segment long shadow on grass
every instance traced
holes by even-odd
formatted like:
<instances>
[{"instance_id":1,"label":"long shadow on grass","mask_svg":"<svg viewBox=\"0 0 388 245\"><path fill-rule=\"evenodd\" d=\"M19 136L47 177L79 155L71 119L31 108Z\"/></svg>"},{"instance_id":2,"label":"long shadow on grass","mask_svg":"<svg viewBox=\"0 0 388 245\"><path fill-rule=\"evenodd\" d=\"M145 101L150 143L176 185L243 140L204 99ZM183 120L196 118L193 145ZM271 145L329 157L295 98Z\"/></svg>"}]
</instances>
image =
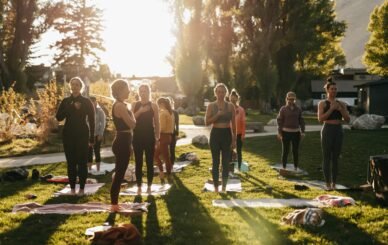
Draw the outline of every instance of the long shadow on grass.
<instances>
[{"instance_id":1,"label":"long shadow on grass","mask_svg":"<svg viewBox=\"0 0 388 245\"><path fill-rule=\"evenodd\" d=\"M324 218L326 222L323 227L318 227L302 226L306 231L317 236L321 237L321 244L337 243L340 244L383 244L381 241L379 242L372 236L363 230L358 228L356 224L348 222L348 221L337 217L325 212Z\"/></svg>"},{"instance_id":2,"label":"long shadow on grass","mask_svg":"<svg viewBox=\"0 0 388 245\"><path fill-rule=\"evenodd\" d=\"M197 196L187 188L179 178L175 176L174 183L167 196L164 198L171 218L172 232L170 240L166 241L159 241L159 243L191 244L231 244L232 242L227 239L220 228L220 224L212 218L204 206L199 201Z\"/></svg>"},{"instance_id":3,"label":"long shadow on grass","mask_svg":"<svg viewBox=\"0 0 388 245\"><path fill-rule=\"evenodd\" d=\"M232 209L237 212L241 217L251 228L254 233L255 237L255 241L259 241L260 244L290 244L291 242L283 232L278 229L279 226L272 223L268 221L260 214L256 210L252 208L238 208L240 207Z\"/></svg>"},{"instance_id":4,"label":"long shadow on grass","mask_svg":"<svg viewBox=\"0 0 388 245\"><path fill-rule=\"evenodd\" d=\"M147 244L159 244L165 239L161 234L157 212L157 205L155 199L155 197L149 194L146 201L150 204L148 208L148 212L145 214L133 217L131 220L132 224L134 224L138 229L141 234L142 234L144 243ZM142 202L142 198L140 196L136 196L134 202ZM143 227L143 215L146 215L145 227ZM144 237L144 233L145 231L145 235Z\"/></svg>"}]
</instances>

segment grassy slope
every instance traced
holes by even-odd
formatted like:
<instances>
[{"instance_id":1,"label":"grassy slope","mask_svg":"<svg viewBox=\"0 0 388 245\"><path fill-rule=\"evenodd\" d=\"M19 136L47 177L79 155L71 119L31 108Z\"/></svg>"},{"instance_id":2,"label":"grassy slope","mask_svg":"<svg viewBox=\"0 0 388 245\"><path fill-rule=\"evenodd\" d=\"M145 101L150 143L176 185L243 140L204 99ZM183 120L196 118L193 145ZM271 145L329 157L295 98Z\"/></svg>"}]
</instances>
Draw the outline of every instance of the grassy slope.
<instances>
[{"instance_id":1,"label":"grassy slope","mask_svg":"<svg viewBox=\"0 0 388 245\"><path fill-rule=\"evenodd\" d=\"M305 198L313 198L326 192L320 190L312 189L305 191L294 191L292 183L278 178L278 174L269 167L270 163L278 162L280 155L280 145L273 136L247 139L244 148L244 157L251 165L251 171L241 175L244 192L236 194L218 195L212 193L202 192L204 181L212 176L208 171L211 161L209 150L188 146L177 148L177 155L183 152L195 151L202 161L186 168L182 173L177 174L171 191L165 197L120 197L120 201L147 201L151 203L148 213L134 218L130 221L128 217L105 214L71 215L47 215L11 214L10 211L14 204L25 202L24 194L35 193L38 197L35 201L39 203L60 203L64 202L79 203L91 201L109 202L109 184L105 186L95 195L88 197L50 197L54 191L61 189L64 185L46 184L28 180L23 182L9 183L3 182L0 186L0 244L87 244L87 239L83 234L86 228L101 224L107 221L119 223L126 222L133 222L142 234L146 244L287 244L298 243L349 244L370 244L388 242L388 235L385 231L388 225L388 210L379 207L371 193L355 192L334 192L330 194L347 195L353 197L357 202L357 206L342 208L325 208L326 224L320 228L284 226L280 224L280 218L292 210L291 208L274 209L246 208L223 209L212 207L211 200L222 198L259 198L263 197L286 198L296 197ZM365 183L367 162L370 155L386 153L388 150L387 145L381 142L388 142L388 130L378 130L376 131L346 131L343 153L341 159L339 183L352 186ZM318 132L308 133L301 146L301 167L309 172L308 179L322 179L322 174L319 170L321 156ZM44 173L66 174L66 167L63 163L35 167ZM271 195L264 192L265 186L269 184L274 188ZM110 176L98 177L99 181L110 183Z\"/></svg>"}]
</instances>

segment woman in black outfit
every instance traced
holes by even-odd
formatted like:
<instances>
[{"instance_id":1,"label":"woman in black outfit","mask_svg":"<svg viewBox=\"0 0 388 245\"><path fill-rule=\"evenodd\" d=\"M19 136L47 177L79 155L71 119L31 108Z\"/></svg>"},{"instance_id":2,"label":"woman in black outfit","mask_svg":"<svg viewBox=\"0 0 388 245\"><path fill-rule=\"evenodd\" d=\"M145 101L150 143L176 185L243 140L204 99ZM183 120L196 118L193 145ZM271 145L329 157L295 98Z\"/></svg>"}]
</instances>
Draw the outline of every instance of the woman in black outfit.
<instances>
[{"instance_id":1,"label":"woman in black outfit","mask_svg":"<svg viewBox=\"0 0 388 245\"><path fill-rule=\"evenodd\" d=\"M60 105L56 115L57 120L60 121L66 119L63 131L63 143L67 164L67 169L69 181L71 189L71 195L75 195L75 190L77 175L79 178L80 189L77 195L83 195L87 174L88 147L93 145L94 141L95 114L93 105L89 99L81 95L84 85L83 81L78 77L73 77L69 83L71 91L71 95L63 100Z\"/></svg>"},{"instance_id":2,"label":"woman in black outfit","mask_svg":"<svg viewBox=\"0 0 388 245\"><path fill-rule=\"evenodd\" d=\"M327 99L320 102L318 106L318 118L319 122L324 123L321 132L321 140L323 159L323 171L327 190L332 190L336 188L336 184L338 169L338 160L341 152L343 136L342 122L349 122L350 118L345 103L336 99L337 91L336 83L332 81L332 77L329 77L324 87L327 95Z\"/></svg>"},{"instance_id":3,"label":"woman in black outfit","mask_svg":"<svg viewBox=\"0 0 388 245\"><path fill-rule=\"evenodd\" d=\"M120 79L113 81L111 87L111 91L112 97L116 100L113 105L112 110L112 116L113 120L116 130L116 135L112 145L112 150L114 154L116 159L115 168L115 174L112 183L111 190L110 194L111 198L112 211L117 211L120 209L118 204L118 200L120 189L121 183L123 179L129 163L131 147L132 145L132 129L135 127L136 123L133 113L128 109L127 105L124 101L128 98L130 92L129 87L127 81Z\"/></svg>"},{"instance_id":4,"label":"woman in black outfit","mask_svg":"<svg viewBox=\"0 0 388 245\"><path fill-rule=\"evenodd\" d=\"M148 183L147 193L151 194L151 187L154 173L153 168L153 164L155 145L159 140L160 136L159 115L158 110L158 106L154 103L150 101L151 90L148 84L141 84L139 87L138 93L140 100L132 104L132 112L133 112L137 122L134 132L133 141L133 146L135 158L135 170L136 180L138 188L137 195L141 195L143 158L143 153L145 153L147 170L147 185Z\"/></svg>"}]
</instances>

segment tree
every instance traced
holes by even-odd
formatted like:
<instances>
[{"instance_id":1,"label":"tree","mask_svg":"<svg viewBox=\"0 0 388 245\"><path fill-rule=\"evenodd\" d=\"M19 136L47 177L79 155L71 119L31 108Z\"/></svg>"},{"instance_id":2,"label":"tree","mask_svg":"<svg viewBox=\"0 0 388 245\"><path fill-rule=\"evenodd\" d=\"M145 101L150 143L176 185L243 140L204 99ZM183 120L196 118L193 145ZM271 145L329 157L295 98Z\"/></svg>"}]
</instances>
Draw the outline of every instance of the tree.
<instances>
[{"instance_id":1,"label":"tree","mask_svg":"<svg viewBox=\"0 0 388 245\"><path fill-rule=\"evenodd\" d=\"M178 34L176 48L175 69L176 75L176 79L180 88L187 97L189 102L189 114L195 114L195 108L197 104L196 97L202 89L203 80L202 59L201 49L203 29L201 20L202 0L194 0L192 1L176 1L175 6ZM186 9L191 11L191 16L185 24L183 18L183 14Z\"/></svg>"},{"instance_id":2,"label":"tree","mask_svg":"<svg viewBox=\"0 0 388 245\"><path fill-rule=\"evenodd\" d=\"M388 22L388 1L384 1L384 2L380 7L376 7L373 12L370 18L370 22L368 28L371 33L368 43L366 45L363 60L364 63L367 67L368 72L382 76L388 76L388 28L387 30Z\"/></svg>"},{"instance_id":3,"label":"tree","mask_svg":"<svg viewBox=\"0 0 388 245\"><path fill-rule=\"evenodd\" d=\"M64 35L63 39L56 42L55 46L59 49L59 53L54 58L56 64L60 64L67 67L74 67L78 74L83 72L87 64L99 64L100 60L97 51L104 51L105 49L102 45L103 41L100 35L103 29L102 24L102 10L98 9L95 5L87 5L87 0L70 0L66 5L66 10L63 15L62 18L55 22L54 28Z\"/></svg>"},{"instance_id":4,"label":"tree","mask_svg":"<svg viewBox=\"0 0 388 245\"><path fill-rule=\"evenodd\" d=\"M0 63L1 87L8 89L15 80L15 90L19 92L26 92L27 89L26 84L27 78L24 71L29 59L33 53L31 49L32 45L39 41L40 36L52 26L54 20L62 9L63 5L59 2L53 4L49 1L27 0L20 1L16 0L4 1L6 0L0 0L0 7L1 16L0 23Z\"/></svg>"}]
</instances>

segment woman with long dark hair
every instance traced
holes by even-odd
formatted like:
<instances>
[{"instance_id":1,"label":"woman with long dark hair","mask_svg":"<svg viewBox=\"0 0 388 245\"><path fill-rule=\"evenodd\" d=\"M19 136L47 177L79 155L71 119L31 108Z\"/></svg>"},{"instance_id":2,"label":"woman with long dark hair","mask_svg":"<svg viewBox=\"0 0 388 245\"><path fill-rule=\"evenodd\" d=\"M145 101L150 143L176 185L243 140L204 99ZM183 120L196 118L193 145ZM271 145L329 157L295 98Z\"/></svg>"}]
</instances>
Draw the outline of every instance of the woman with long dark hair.
<instances>
[{"instance_id":1,"label":"woman with long dark hair","mask_svg":"<svg viewBox=\"0 0 388 245\"><path fill-rule=\"evenodd\" d=\"M320 101L318 108L318 119L323 125L321 132L321 142L323 158L323 171L327 190L332 190L336 188L336 184L338 171L338 161L341 151L343 139L343 130L342 126L343 122L349 122L350 118L347 109L346 104L336 99L337 93L337 87L335 82L329 76L324 87L326 91L327 99Z\"/></svg>"}]
</instances>

